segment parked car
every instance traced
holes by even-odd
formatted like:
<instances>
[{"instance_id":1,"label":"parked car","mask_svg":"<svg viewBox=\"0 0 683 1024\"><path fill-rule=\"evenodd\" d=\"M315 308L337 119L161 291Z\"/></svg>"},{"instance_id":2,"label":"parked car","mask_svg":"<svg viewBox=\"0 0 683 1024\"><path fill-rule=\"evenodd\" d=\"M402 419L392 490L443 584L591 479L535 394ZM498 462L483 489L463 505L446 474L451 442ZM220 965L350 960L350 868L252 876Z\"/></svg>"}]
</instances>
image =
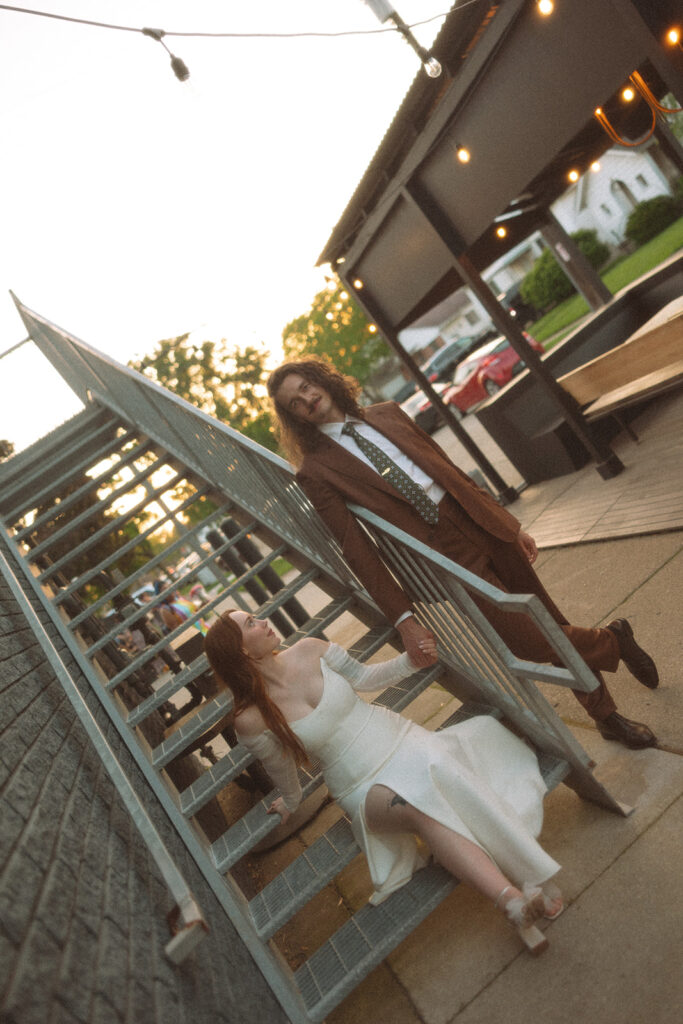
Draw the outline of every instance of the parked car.
<instances>
[{"instance_id":1,"label":"parked car","mask_svg":"<svg viewBox=\"0 0 683 1024\"><path fill-rule=\"evenodd\" d=\"M522 327L532 319L538 319L538 314L535 308L523 299L521 293L521 282L518 282L513 285L505 292L497 296L498 301L502 304L511 317L515 317Z\"/></svg>"},{"instance_id":2,"label":"parked car","mask_svg":"<svg viewBox=\"0 0 683 1024\"><path fill-rule=\"evenodd\" d=\"M416 393L418 387L417 382L413 379L402 384L398 391L392 396L392 400L400 404Z\"/></svg>"},{"instance_id":3,"label":"parked car","mask_svg":"<svg viewBox=\"0 0 683 1024\"><path fill-rule=\"evenodd\" d=\"M432 355L428 361L420 367L427 380L431 383L438 381L449 381L457 364L485 339L481 336L467 336L455 339L445 345Z\"/></svg>"},{"instance_id":4,"label":"parked car","mask_svg":"<svg viewBox=\"0 0 683 1024\"><path fill-rule=\"evenodd\" d=\"M456 406L461 412L465 412L488 397L494 395L526 366L504 336L499 336L476 350L457 366L452 385L443 395L443 402ZM527 341L537 352L544 352L543 347L530 336L525 335Z\"/></svg>"},{"instance_id":5,"label":"parked car","mask_svg":"<svg viewBox=\"0 0 683 1024\"><path fill-rule=\"evenodd\" d=\"M415 421L417 425L431 435L441 423L441 419L436 409L432 404L431 400L422 389L400 404L401 409ZM433 385L434 389L440 396L450 386L445 382L438 382Z\"/></svg>"}]
</instances>

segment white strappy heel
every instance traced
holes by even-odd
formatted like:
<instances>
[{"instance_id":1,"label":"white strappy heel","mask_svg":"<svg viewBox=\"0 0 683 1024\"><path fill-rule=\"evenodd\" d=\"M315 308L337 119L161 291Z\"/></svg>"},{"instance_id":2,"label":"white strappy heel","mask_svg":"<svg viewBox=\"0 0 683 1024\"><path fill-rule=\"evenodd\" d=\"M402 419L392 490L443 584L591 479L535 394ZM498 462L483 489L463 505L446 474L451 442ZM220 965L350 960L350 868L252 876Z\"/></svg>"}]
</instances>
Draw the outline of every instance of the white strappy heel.
<instances>
[{"instance_id":1,"label":"white strappy heel","mask_svg":"<svg viewBox=\"0 0 683 1024\"><path fill-rule=\"evenodd\" d=\"M545 904L542 891L538 889L532 893L526 891L521 897L514 897L508 900L502 909L507 919L517 931L522 941L532 955L537 956L548 948L548 942L544 935L536 926L534 922L543 917L545 912ZM497 908L505 894L515 887L508 885L499 894L494 905Z\"/></svg>"}]
</instances>

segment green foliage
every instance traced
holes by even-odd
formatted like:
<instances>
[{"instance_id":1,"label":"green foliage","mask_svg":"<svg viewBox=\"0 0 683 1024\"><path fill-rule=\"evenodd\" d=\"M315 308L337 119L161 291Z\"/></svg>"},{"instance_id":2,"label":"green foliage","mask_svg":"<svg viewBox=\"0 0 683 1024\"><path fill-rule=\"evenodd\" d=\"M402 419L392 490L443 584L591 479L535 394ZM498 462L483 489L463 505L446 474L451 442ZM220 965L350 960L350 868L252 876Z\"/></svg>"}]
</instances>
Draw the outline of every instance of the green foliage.
<instances>
[{"instance_id":1,"label":"green foliage","mask_svg":"<svg viewBox=\"0 0 683 1024\"><path fill-rule=\"evenodd\" d=\"M602 280L613 295L635 280L659 265L683 247L683 216L655 238L610 267L601 274ZM529 326L530 333L540 342L552 338L555 342L559 332L563 332L589 311L586 302L578 293L570 298Z\"/></svg>"},{"instance_id":2,"label":"green foliage","mask_svg":"<svg viewBox=\"0 0 683 1024\"><path fill-rule=\"evenodd\" d=\"M547 309L572 295L575 290L574 286L563 270L550 249L546 249L536 261L532 269L523 280L521 286L521 294L523 299L539 310ZM591 229L582 229L570 234L572 238L594 268L600 267L609 256L609 248L598 239L596 231Z\"/></svg>"},{"instance_id":3,"label":"green foliage","mask_svg":"<svg viewBox=\"0 0 683 1024\"><path fill-rule=\"evenodd\" d=\"M653 238L679 217L681 211L678 201L674 196L660 195L641 203L633 209L628 218L625 230L625 236L639 246Z\"/></svg>"},{"instance_id":4,"label":"green foliage","mask_svg":"<svg viewBox=\"0 0 683 1024\"><path fill-rule=\"evenodd\" d=\"M288 360L317 356L328 357L337 369L356 378L361 384L365 382L377 364L387 356L390 350L384 340L340 283L332 283L315 296L310 310L287 325L283 332L283 348L285 356Z\"/></svg>"},{"instance_id":5,"label":"green foliage","mask_svg":"<svg viewBox=\"0 0 683 1024\"><path fill-rule=\"evenodd\" d=\"M610 257L610 250L607 244L600 240L595 230L591 229L580 229L572 234L571 236L583 254L588 260L593 268L598 268L604 265Z\"/></svg>"},{"instance_id":6,"label":"green foliage","mask_svg":"<svg viewBox=\"0 0 683 1024\"><path fill-rule=\"evenodd\" d=\"M569 297L575 289L572 283L562 270L550 249L545 249L541 256L536 260L532 269L523 279L520 290L523 299L539 310L545 309Z\"/></svg>"},{"instance_id":7,"label":"green foliage","mask_svg":"<svg viewBox=\"0 0 683 1024\"><path fill-rule=\"evenodd\" d=\"M271 449L275 449L275 443L270 430L270 421L265 384L266 371L264 365L269 353L250 345L242 349L235 345L229 347L225 340L196 343L185 334L178 337L159 342L151 354L128 364L134 369L172 391L198 408Z\"/></svg>"}]
</instances>

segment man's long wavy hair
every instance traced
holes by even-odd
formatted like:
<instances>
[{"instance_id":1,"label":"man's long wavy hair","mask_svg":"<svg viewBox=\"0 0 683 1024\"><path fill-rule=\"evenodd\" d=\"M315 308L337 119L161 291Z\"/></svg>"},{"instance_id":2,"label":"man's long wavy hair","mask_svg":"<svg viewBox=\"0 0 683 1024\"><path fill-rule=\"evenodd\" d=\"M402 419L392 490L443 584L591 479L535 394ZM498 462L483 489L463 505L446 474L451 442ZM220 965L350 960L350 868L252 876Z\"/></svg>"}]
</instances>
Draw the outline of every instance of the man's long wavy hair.
<instances>
[{"instance_id":1,"label":"man's long wavy hair","mask_svg":"<svg viewBox=\"0 0 683 1024\"><path fill-rule=\"evenodd\" d=\"M286 362L272 372L266 385L277 417L276 432L285 456L296 466L300 465L306 453L314 451L320 439L320 433L315 425L297 420L277 399L277 393L288 374L298 374L309 382L322 388L329 394L338 408L345 413L363 419L363 412L357 401L362 387L355 378L341 373L329 362L320 358L310 358L302 360Z\"/></svg>"},{"instance_id":2,"label":"man's long wavy hair","mask_svg":"<svg viewBox=\"0 0 683 1024\"><path fill-rule=\"evenodd\" d=\"M204 646L208 661L215 675L233 694L235 715L253 704L258 708L267 726L294 758L297 765L308 763L308 756L302 744L290 728L280 710L268 696L264 681L255 662L244 650L241 629L231 617L231 610L222 614L210 627L204 639Z\"/></svg>"}]
</instances>

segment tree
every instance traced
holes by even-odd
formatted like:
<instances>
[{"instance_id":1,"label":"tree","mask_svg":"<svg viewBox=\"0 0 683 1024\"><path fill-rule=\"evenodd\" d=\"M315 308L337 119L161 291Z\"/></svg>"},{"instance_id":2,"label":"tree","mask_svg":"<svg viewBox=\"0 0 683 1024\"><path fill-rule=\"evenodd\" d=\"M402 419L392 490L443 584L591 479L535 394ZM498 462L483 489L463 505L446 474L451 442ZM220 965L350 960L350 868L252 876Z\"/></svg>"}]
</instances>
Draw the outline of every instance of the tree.
<instances>
[{"instance_id":1,"label":"tree","mask_svg":"<svg viewBox=\"0 0 683 1024\"><path fill-rule=\"evenodd\" d=\"M354 377L364 383L378 363L391 354L387 344L339 282L330 281L329 285L315 296L310 310L287 325L283 332L283 350L287 359L298 359L310 356L326 356L332 361L337 369Z\"/></svg>"},{"instance_id":2,"label":"tree","mask_svg":"<svg viewBox=\"0 0 683 1024\"><path fill-rule=\"evenodd\" d=\"M266 372L264 365L268 352L250 345L240 350L237 346L229 347L225 339L219 342L205 341L197 344L185 334L158 343L151 354L129 362L130 366L199 408L263 445L274 450L275 442L271 434L265 382Z\"/></svg>"},{"instance_id":3,"label":"tree","mask_svg":"<svg viewBox=\"0 0 683 1024\"><path fill-rule=\"evenodd\" d=\"M0 440L0 462L4 461L11 457L14 453L15 447L13 443L7 440Z\"/></svg>"}]
</instances>

